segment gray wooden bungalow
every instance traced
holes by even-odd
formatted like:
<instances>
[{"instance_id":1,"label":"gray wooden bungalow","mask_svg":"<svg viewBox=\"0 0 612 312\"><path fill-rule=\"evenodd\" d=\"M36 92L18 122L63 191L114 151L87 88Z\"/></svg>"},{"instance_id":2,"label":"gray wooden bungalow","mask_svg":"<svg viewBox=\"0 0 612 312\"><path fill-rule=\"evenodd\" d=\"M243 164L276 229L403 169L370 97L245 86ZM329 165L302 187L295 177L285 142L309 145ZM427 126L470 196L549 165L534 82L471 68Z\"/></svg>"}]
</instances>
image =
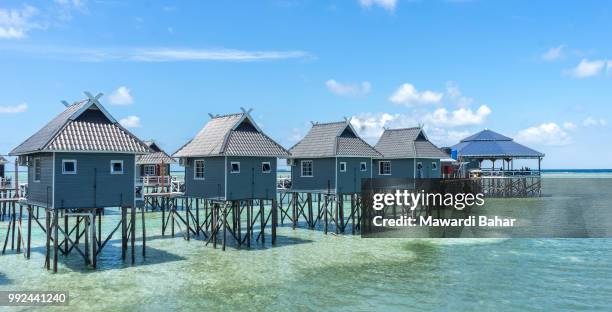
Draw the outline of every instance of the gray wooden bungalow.
<instances>
[{"instance_id":1,"label":"gray wooden bungalow","mask_svg":"<svg viewBox=\"0 0 612 312\"><path fill-rule=\"evenodd\" d=\"M0 178L5 178L5 166L8 162L4 157L0 156Z\"/></svg>"},{"instance_id":2,"label":"gray wooden bungalow","mask_svg":"<svg viewBox=\"0 0 612 312\"><path fill-rule=\"evenodd\" d=\"M261 130L250 115L250 111L242 109L242 113L213 116L196 136L172 155L180 159L181 165L185 167L185 195L189 197L224 200L274 199L276 195L276 184L277 158L285 158L290 155L284 148L269 137Z\"/></svg>"},{"instance_id":3,"label":"gray wooden bungalow","mask_svg":"<svg viewBox=\"0 0 612 312\"><path fill-rule=\"evenodd\" d=\"M149 147L151 152L147 154L137 156L136 160L138 177L149 177L170 176L170 165L176 163L176 160L170 156L156 144L153 140L143 142Z\"/></svg>"},{"instance_id":4,"label":"gray wooden bungalow","mask_svg":"<svg viewBox=\"0 0 612 312\"><path fill-rule=\"evenodd\" d=\"M441 178L441 172L440 160L450 157L429 141L425 133L421 127L411 127L413 128L393 129L385 129L375 147L383 156L374 160L375 171L373 177L376 178L401 178L405 179L432 178Z\"/></svg>"},{"instance_id":5,"label":"gray wooden bungalow","mask_svg":"<svg viewBox=\"0 0 612 312\"><path fill-rule=\"evenodd\" d=\"M98 101L102 94L94 97L86 91L87 99L70 104L65 103L66 109L41 129L10 152L10 155L18 156L20 164L28 167L28 192L26 200L29 204L50 208L96 208L126 206L135 207L135 181L136 169L135 165L136 155L148 153L150 148L118 123Z\"/></svg>"},{"instance_id":6,"label":"gray wooden bungalow","mask_svg":"<svg viewBox=\"0 0 612 312\"><path fill-rule=\"evenodd\" d=\"M372 159L382 155L360 137L350 123L350 118L344 121L327 123L314 123L305 137L290 149L291 157L288 162L291 168L292 191L329 191L344 194L360 192L361 188L361 178L372 178Z\"/></svg>"}]
</instances>

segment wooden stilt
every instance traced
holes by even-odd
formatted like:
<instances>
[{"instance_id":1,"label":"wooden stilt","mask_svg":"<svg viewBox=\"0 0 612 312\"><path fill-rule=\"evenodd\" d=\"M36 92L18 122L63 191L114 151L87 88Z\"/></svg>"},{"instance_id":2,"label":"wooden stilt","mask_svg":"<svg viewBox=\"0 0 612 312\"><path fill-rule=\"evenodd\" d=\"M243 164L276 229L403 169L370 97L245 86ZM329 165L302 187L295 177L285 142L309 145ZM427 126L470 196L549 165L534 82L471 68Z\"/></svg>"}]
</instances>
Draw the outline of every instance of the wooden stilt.
<instances>
[{"instance_id":1,"label":"wooden stilt","mask_svg":"<svg viewBox=\"0 0 612 312\"><path fill-rule=\"evenodd\" d=\"M50 211L47 207L45 210L46 216L45 215L46 226L45 230L46 238L46 248L45 259L45 263L47 270L50 270L50 254L51 250L50 246L51 236L51 223L50 225L51 219L51 215Z\"/></svg>"},{"instance_id":2,"label":"wooden stilt","mask_svg":"<svg viewBox=\"0 0 612 312\"><path fill-rule=\"evenodd\" d=\"M125 260L127 248L127 216L126 207L121 207L121 242L122 260ZM162 221L163 223L163 219L162 217Z\"/></svg>"},{"instance_id":3,"label":"wooden stilt","mask_svg":"<svg viewBox=\"0 0 612 312\"><path fill-rule=\"evenodd\" d=\"M314 229L313 209L312 202L312 195L313 194L309 193L307 195L308 214L308 224L310 229Z\"/></svg>"},{"instance_id":4,"label":"wooden stilt","mask_svg":"<svg viewBox=\"0 0 612 312\"><path fill-rule=\"evenodd\" d=\"M272 212L271 210L272 216L272 221L271 236L272 244L275 245L276 243L277 234L276 231L277 231L278 219L277 209L278 209L277 205L276 200L274 197L272 200L271 206Z\"/></svg>"},{"instance_id":5,"label":"wooden stilt","mask_svg":"<svg viewBox=\"0 0 612 312\"><path fill-rule=\"evenodd\" d=\"M251 246L251 229L252 231L251 224L251 211L249 201L246 202L247 217L246 215L247 221L246 235L246 239L247 247L250 248Z\"/></svg>"},{"instance_id":6,"label":"wooden stilt","mask_svg":"<svg viewBox=\"0 0 612 312\"><path fill-rule=\"evenodd\" d=\"M222 239L222 249L224 252L226 248L227 220L227 203L225 203L223 208L222 219L223 234Z\"/></svg>"},{"instance_id":7,"label":"wooden stilt","mask_svg":"<svg viewBox=\"0 0 612 312\"><path fill-rule=\"evenodd\" d=\"M32 218L32 213L33 213L31 205L28 205L28 221L27 228L28 226L27 235L27 239L26 254L26 258L29 259L30 259L31 251L31 238Z\"/></svg>"},{"instance_id":8,"label":"wooden stilt","mask_svg":"<svg viewBox=\"0 0 612 312\"><path fill-rule=\"evenodd\" d=\"M261 241L263 245L265 242L265 208L263 202L263 200L259 200L260 212L260 231Z\"/></svg>"},{"instance_id":9,"label":"wooden stilt","mask_svg":"<svg viewBox=\"0 0 612 312\"><path fill-rule=\"evenodd\" d=\"M190 209L191 199L185 198L184 201L185 218L186 228L186 238L188 242L190 239L190 218L189 213Z\"/></svg>"},{"instance_id":10,"label":"wooden stilt","mask_svg":"<svg viewBox=\"0 0 612 312\"><path fill-rule=\"evenodd\" d=\"M57 272L58 258L58 209L54 207L53 222L53 250L54 254L53 255L53 272L55 273Z\"/></svg>"},{"instance_id":11,"label":"wooden stilt","mask_svg":"<svg viewBox=\"0 0 612 312\"><path fill-rule=\"evenodd\" d=\"M145 214L145 207L142 207L141 212L141 217L142 237L142 254L143 260L146 256L146 233Z\"/></svg>"},{"instance_id":12,"label":"wooden stilt","mask_svg":"<svg viewBox=\"0 0 612 312\"><path fill-rule=\"evenodd\" d=\"M132 206L131 209L131 228L130 226L131 234L131 263L134 264L135 262L135 244L136 224L136 208Z\"/></svg>"},{"instance_id":13,"label":"wooden stilt","mask_svg":"<svg viewBox=\"0 0 612 312\"><path fill-rule=\"evenodd\" d=\"M97 264L98 242L99 236L97 235L96 224L96 219L100 219L97 215L99 214L98 208L94 208L91 214L91 244L92 248L91 259L91 264L93 268L97 268Z\"/></svg>"}]
</instances>

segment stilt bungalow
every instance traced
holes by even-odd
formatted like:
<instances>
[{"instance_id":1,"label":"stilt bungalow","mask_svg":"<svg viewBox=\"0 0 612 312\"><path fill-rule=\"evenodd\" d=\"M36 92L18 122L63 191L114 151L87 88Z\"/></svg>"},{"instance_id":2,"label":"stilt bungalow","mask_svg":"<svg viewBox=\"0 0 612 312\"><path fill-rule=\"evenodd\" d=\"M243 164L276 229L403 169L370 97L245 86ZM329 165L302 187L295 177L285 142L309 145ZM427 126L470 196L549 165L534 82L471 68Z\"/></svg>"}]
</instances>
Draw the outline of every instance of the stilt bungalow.
<instances>
[{"instance_id":1,"label":"stilt bungalow","mask_svg":"<svg viewBox=\"0 0 612 312\"><path fill-rule=\"evenodd\" d=\"M135 161L137 155L149 153L149 147L119 124L98 101L102 94L95 97L88 93L87 99L67 105L66 109L41 129L10 152L10 155L19 157L20 164L28 166L28 203L50 208L93 208L129 206L135 206Z\"/></svg>"},{"instance_id":2,"label":"stilt bungalow","mask_svg":"<svg viewBox=\"0 0 612 312\"><path fill-rule=\"evenodd\" d=\"M117 230L121 227L121 248L124 259L128 248L128 237L131 237L132 255L132 264L135 260L134 252L136 209L137 201L142 194L141 190L136 186L136 156L149 153L149 147L119 124L99 102L102 93L94 96L86 91L87 99L70 104L64 102L65 110L34 134L10 152L11 156L18 156L19 164L28 168L28 189L26 197L19 203L27 205L28 231L26 237L26 258L30 258L31 227L34 219L46 234L45 266L57 273L58 253L66 255L75 250L85 259L86 263L96 267L98 255ZM107 238L103 237L101 219L107 207L120 207L121 218L114 230L109 233ZM43 208L46 214L44 227L38 217L39 208ZM143 252L144 256L144 220L142 226ZM127 209L131 210L128 224ZM75 221L69 223L69 218Z\"/></svg>"},{"instance_id":3,"label":"stilt bungalow","mask_svg":"<svg viewBox=\"0 0 612 312\"><path fill-rule=\"evenodd\" d=\"M394 129L385 129L381 137L374 148L381 153L383 157L374 160L375 171L373 177L376 178L399 178L406 179L437 178L441 178L441 167L440 160L450 157L429 141L421 126L412 128Z\"/></svg>"},{"instance_id":4,"label":"stilt bungalow","mask_svg":"<svg viewBox=\"0 0 612 312\"><path fill-rule=\"evenodd\" d=\"M150 148L151 152L147 154L137 156L136 162L137 166L137 178L142 181L144 186L147 187L170 186L172 182L170 171L170 165L177 162L163 150L153 140L143 142Z\"/></svg>"},{"instance_id":5,"label":"stilt bungalow","mask_svg":"<svg viewBox=\"0 0 612 312\"><path fill-rule=\"evenodd\" d=\"M248 111L243 108L241 113L213 116L204 127L195 137L174 153L173 157L179 158L181 164L185 169L185 196L190 197L229 201L253 199L274 199L276 195L276 183L277 159L289 157L289 153L284 148L269 137L260 129Z\"/></svg>"},{"instance_id":6,"label":"stilt bungalow","mask_svg":"<svg viewBox=\"0 0 612 312\"><path fill-rule=\"evenodd\" d=\"M344 121L325 123L313 123L307 135L290 149L291 157L288 162L291 168L291 176L292 182L291 191L296 192L316 191L323 192L334 192L340 194L356 193L361 191L361 178L372 178L372 159L383 156L360 137L350 123L350 118Z\"/></svg>"},{"instance_id":7,"label":"stilt bungalow","mask_svg":"<svg viewBox=\"0 0 612 312\"><path fill-rule=\"evenodd\" d=\"M7 182L5 176L5 166L8 162L4 157L0 156L0 187L3 187Z\"/></svg>"}]
</instances>

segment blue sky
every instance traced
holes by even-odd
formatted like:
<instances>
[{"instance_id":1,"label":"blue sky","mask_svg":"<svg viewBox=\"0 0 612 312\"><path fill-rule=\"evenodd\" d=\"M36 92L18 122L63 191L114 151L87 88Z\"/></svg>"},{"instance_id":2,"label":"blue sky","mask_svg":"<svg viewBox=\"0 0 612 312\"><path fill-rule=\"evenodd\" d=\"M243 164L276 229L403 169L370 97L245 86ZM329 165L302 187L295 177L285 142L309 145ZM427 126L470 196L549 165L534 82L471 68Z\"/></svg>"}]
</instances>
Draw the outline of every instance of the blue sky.
<instances>
[{"instance_id":1,"label":"blue sky","mask_svg":"<svg viewBox=\"0 0 612 312\"><path fill-rule=\"evenodd\" d=\"M253 116L269 135L288 148L307 132L311 121L333 121L348 117L371 144L385 127L405 127L423 124L431 140L440 146L455 144L460 138L488 127L545 153L544 168L612 168L611 128L612 124L612 3L604 1L565 2L561 1L409 1L395 0L293 1L195 1L167 2L58 0L54 1L1 1L0 11L0 154L5 154L63 110L62 100L74 101L83 97L82 91L103 92L102 104L142 139L153 138L171 153L193 136L208 121L208 114L238 112L240 107L253 108Z\"/></svg>"}]
</instances>

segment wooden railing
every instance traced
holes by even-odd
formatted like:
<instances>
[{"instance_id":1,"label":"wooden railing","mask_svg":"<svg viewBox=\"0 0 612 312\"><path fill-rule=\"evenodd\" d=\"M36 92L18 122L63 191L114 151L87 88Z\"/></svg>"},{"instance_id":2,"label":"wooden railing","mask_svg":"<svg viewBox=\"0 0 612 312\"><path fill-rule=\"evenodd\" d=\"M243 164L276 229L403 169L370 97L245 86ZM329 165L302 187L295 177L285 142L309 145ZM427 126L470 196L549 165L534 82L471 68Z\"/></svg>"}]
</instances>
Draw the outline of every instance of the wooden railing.
<instances>
[{"instance_id":1,"label":"wooden railing","mask_svg":"<svg viewBox=\"0 0 612 312\"><path fill-rule=\"evenodd\" d=\"M537 170L533 170L529 169L525 170L499 170L483 169L479 171L473 171L470 173L476 174L480 173L481 177L511 177L536 176L540 176L541 172Z\"/></svg>"}]
</instances>

